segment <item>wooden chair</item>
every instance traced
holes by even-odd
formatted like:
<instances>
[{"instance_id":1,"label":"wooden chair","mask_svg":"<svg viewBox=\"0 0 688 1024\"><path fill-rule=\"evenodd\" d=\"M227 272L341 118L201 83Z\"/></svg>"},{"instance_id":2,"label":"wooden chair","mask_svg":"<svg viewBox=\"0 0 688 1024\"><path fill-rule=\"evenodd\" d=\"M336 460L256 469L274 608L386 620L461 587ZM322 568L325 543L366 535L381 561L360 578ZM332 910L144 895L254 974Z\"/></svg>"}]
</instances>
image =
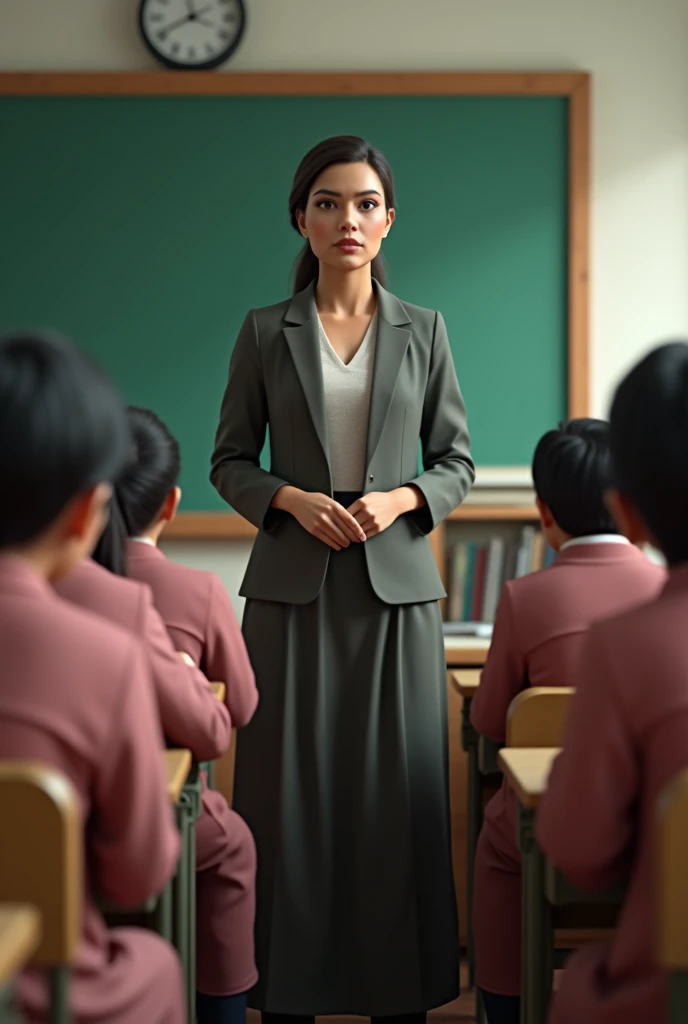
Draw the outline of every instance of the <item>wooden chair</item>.
<instances>
[{"instance_id":1,"label":"wooden chair","mask_svg":"<svg viewBox=\"0 0 688 1024\"><path fill-rule=\"evenodd\" d=\"M507 746L521 748L553 748L562 746L564 725L574 689L565 687L534 687L525 690L518 694L511 703L507 715Z\"/></svg>"},{"instance_id":2,"label":"wooden chair","mask_svg":"<svg viewBox=\"0 0 688 1024\"><path fill-rule=\"evenodd\" d=\"M80 934L83 873L82 856L82 831L77 797L68 779L56 771L35 762L0 762L0 819L5 825L0 846L0 901L26 903L36 908L41 918L41 936L32 961L48 970L50 989L50 1005L48 1017L49 1024L69 1024L71 1017L69 1006L69 971L75 957Z\"/></svg>"},{"instance_id":3,"label":"wooden chair","mask_svg":"<svg viewBox=\"0 0 688 1024\"><path fill-rule=\"evenodd\" d=\"M206 771L207 775L207 784L210 789L215 789L215 761L208 761L200 763L200 768ZM210 686L211 690L218 701L225 702L226 686L224 682L210 682Z\"/></svg>"},{"instance_id":4,"label":"wooden chair","mask_svg":"<svg viewBox=\"0 0 688 1024\"><path fill-rule=\"evenodd\" d=\"M658 836L656 889L658 902L658 918L657 951L658 961L669 971L667 1024L683 1024L688 1018L688 875L685 868L688 858L688 771L683 771L666 788L658 803Z\"/></svg>"},{"instance_id":5,"label":"wooden chair","mask_svg":"<svg viewBox=\"0 0 688 1024\"><path fill-rule=\"evenodd\" d=\"M623 886L595 893L586 893L578 890L545 859L535 840L535 812L539 800L524 803L519 797L518 845L522 855L522 1019L529 1024L544 1024L551 993L554 969L563 965L573 949L583 942L608 937L614 925L623 896ZM528 688L511 702L507 717L507 746L526 753L532 751L531 759L536 767L539 760L534 754L546 755L549 764L554 749L562 746L566 717L574 691L570 688ZM543 777L540 787L544 794L547 780Z\"/></svg>"},{"instance_id":6,"label":"wooden chair","mask_svg":"<svg viewBox=\"0 0 688 1024\"><path fill-rule=\"evenodd\" d=\"M34 955L40 941L40 916L36 908L26 904L0 903L0 1024L19 1024L20 1018L14 1000L13 981Z\"/></svg>"}]
</instances>

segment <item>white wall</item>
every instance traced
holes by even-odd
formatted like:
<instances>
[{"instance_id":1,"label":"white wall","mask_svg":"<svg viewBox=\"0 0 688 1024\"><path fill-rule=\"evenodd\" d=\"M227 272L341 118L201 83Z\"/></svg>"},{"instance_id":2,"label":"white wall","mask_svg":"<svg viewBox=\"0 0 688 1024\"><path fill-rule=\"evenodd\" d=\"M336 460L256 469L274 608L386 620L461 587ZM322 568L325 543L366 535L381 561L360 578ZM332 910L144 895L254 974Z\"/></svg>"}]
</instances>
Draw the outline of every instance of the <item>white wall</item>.
<instances>
[{"instance_id":1,"label":"white wall","mask_svg":"<svg viewBox=\"0 0 688 1024\"><path fill-rule=\"evenodd\" d=\"M229 66L236 69L587 70L593 73L592 355L591 376L593 412L604 414L615 379L650 345L669 336L688 335L688 1L679 0L425 0L269 0L246 0L250 24L243 44ZM137 0L0 0L0 70L39 69L143 69L153 66L135 30ZM235 579L245 559L244 553L225 562L227 580ZM184 545L184 557L194 557L194 549Z\"/></svg>"}]
</instances>

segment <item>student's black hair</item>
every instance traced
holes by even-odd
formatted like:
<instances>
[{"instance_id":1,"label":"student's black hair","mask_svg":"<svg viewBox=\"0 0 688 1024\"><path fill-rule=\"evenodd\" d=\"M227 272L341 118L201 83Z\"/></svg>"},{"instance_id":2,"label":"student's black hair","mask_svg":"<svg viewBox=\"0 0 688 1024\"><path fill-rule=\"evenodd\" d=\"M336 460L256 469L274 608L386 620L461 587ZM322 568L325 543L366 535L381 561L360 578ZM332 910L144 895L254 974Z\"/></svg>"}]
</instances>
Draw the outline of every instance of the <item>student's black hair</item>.
<instances>
[{"instance_id":1,"label":"student's black hair","mask_svg":"<svg viewBox=\"0 0 688 1024\"><path fill-rule=\"evenodd\" d=\"M152 410L131 406L127 409L130 432L135 456L115 482L110 520L93 554L94 559L111 571L123 576L127 575L126 543L128 538L139 536L155 523L171 490L176 486L180 471L180 454L179 445L166 426Z\"/></svg>"},{"instance_id":2,"label":"student's black hair","mask_svg":"<svg viewBox=\"0 0 688 1024\"><path fill-rule=\"evenodd\" d=\"M536 495L548 507L558 526L566 533L574 537L605 533L618 533L617 528L605 505L605 493L611 485L611 457L609 443L609 423L600 419L580 418L561 423L558 429L548 431L539 441L533 457L532 474Z\"/></svg>"},{"instance_id":3,"label":"student's black hair","mask_svg":"<svg viewBox=\"0 0 688 1024\"><path fill-rule=\"evenodd\" d=\"M111 482L121 471L130 455L130 439L124 406L103 372L85 355L61 337L42 332L25 332L0 335L0 548L20 547L33 541L49 528L71 500L99 483Z\"/></svg>"},{"instance_id":4,"label":"student's black hair","mask_svg":"<svg viewBox=\"0 0 688 1024\"><path fill-rule=\"evenodd\" d=\"M657 347L641 360L619 385L613 399L610 416L610 434L614 485L633 502L670 566L688 561L688 378L688 342L675 340Z\"/></svg>"},{"instance_id":5,"label":"student's black hair","mask_svg":"<svg viewBox=\"0 0 688 1024\"><path fill-rule=\"evenodd\" d=\"M297 213L306 209L311 189L317 178L330 166L346 163L366 163L372 167L380 179L383 189L386 210L395 207L394 181L391 169L382 152L358 136L340 135L323 140L309 151L303 158L296 171L289 198L289 211L292 227L299 232ZM311 249L310 243L306 240L295 265L293 291L298 293L319 277L319 261ZM383 254L379 253L372 261L371 270L372 275L383 286L387 282Z\"/></svg>"}]
</instances>

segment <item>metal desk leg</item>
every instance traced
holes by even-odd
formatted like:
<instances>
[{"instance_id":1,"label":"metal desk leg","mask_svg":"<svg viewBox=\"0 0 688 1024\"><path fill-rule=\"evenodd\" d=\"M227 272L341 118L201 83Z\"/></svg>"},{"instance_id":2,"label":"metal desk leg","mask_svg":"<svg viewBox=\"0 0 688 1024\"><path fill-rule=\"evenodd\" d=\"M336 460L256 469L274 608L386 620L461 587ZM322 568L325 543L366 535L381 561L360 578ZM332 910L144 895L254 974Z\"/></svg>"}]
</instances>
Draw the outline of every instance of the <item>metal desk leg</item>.
<instances>
[{"instance_id":1,"label":"metal desk leg","mask_svg":"<svg viewBox=\"0 0 688 1024\"><path fill-rule=\"evenodd\" d=\"M669 974L668 983L668 1001L669 1015L668 1020L669 1024L685 1024L688 1012L688 972L682 971L673 971Z\"/></svg>"},{"instance_id":2,"label":"metal desk leg","mask_svg":"<svg viewBox=\"0 0 688 1024\"><path fill-rule=\"evenodd\" d=\"M195 822L201 811L201 784L195 772L182 791L177 807L177 819L182 841L182 852L175 880L174 919L174 943L181 960L187 1001L187 1021L191 1024L195 1021L196 935L196 881Z\"/></svg>"},{"instance_id":3,"label":"metal desk leg","mask_svg":"<svg viewBox=\"0 0 688 1024\"><path fill-rule=\"evenodd\" d=\"M49 973L50 997L50 1003L47 1020L51 1024L71 1024L72 1016L69 1001L69 991L70 971L67 966L59 966L51 969Z\"/></svg>"},{"instance_id":4,"label":"metal desk leg","mask_svg":"<svg viewBox=\"0 0 688 1024\"><path fill-rule=\"evenodd\" d=\"M467 832L467 849L466 860L467 882L467 905L468 919L466 931L467 937L467 953L469 980L469 987L473 987L475 982L475 970L472 922L473 906L474 866L477 845L482 822L482 792L481 779L478 764L478 736L470 722L471 699L464 697L462 711L462 745L468 756Z\"/></svg>"},{"instance_id":5,"label":"metal desk leg","mask_svg":"<svg viewBox=\"0 0 688 1024\"><path fill-rule=\"evenodd\" d=\"M534 830L535 816L532 810L519 807L518 843L522 856L522 900L521 1024L545 1024L552 990L554 938L551 906L545 897L544 880L544 858L535 840Z\"/></svg>"}]
</instances>

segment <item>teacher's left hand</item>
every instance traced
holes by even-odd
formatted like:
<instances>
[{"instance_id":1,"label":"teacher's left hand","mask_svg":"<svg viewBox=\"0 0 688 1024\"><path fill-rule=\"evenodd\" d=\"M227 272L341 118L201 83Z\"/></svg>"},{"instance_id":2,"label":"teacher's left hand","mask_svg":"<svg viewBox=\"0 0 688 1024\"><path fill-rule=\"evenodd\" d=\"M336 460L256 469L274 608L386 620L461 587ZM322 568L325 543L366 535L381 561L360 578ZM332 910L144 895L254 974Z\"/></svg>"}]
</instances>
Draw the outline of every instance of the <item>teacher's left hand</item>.
<instances>
[{"instance_id":1,"label":"teacher's left hand","mask_svg":"<svg viewBox=\"0 0 688 1024\"><path fill-rule=\"evenodd\" d=\"M372 537L386 530L404 511L398 490L390 492L371 492L363 496L350 506L348 511L358 522L368 538Z\"/></svg>"}]
</instances>

